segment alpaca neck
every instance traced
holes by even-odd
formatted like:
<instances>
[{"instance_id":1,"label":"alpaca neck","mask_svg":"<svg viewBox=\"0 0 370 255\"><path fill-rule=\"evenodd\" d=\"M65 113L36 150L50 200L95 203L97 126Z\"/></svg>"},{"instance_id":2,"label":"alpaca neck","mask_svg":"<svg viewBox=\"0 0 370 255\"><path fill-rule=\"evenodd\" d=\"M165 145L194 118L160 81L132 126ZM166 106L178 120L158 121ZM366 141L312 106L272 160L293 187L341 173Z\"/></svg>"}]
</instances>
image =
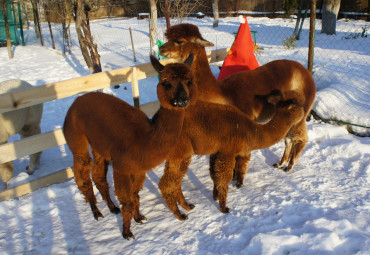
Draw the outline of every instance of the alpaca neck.
<instances>
[{"instance_id":1,"label":"alpaca neck","mask_svg":"<svg viewBox=\"0 0 370 255\"><path fill-rule=\"evenodd\" d=\"M199 54L196 56L192 65L192 70L194 74L196 83L198 84L198 99L204 101L225 104L229 104L228 100L224 96L218 82L211 71L206 53L204 49L198 51Z\"/></svg>"},{"instance_id":2,"label":"alpaca neck","mask_svg":"<svg viewBox=\"0 0 370 255\"><path fill-rule=\"evenodd\" d=\"M184 119L185 111L182 109L174 110L168 109L161 107L153 119L152 129L146 145L147 148L153 148L155 154L160 158L166 157L170 151L175 145L179 137L181 132ZM149 154L154 152L150 151Z\"/></svg>"}]
</instances>

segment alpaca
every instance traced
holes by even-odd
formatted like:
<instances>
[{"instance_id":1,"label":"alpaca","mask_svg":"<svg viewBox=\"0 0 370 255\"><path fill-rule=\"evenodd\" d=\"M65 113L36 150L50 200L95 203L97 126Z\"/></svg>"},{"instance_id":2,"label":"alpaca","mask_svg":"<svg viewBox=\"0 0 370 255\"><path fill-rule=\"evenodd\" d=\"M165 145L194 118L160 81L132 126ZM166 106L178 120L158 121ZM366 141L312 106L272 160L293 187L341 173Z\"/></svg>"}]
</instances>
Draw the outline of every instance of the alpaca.
<instances>
[{"instance_id":1,"label":"alpaca","mask_svg":"<svg viewBox=\"0 0 370 255\"><path fill-rule=\"evenodd\" d=\"M157 94L161 106L155 119L151 120L140 110L113 96L97 92L91 92L77 98L68 110L63 127L64 134L68 145L73 155L73 163L76 184L89 203L95 219L103 216L97 207L90 176L92 172L92 178L112 213L120 213L119 209L115 206L110 197L109 188L106 177L108 161L112 161L115 193L122 206L121 213L123 220L123 229L122 236L126 239L135 238L130 228L132 218L141 224L145 217L139 213L139 191L143 186L145 179L146 172L164 161L177 141L181 131L185 114L185 109L196 101L196 85L192 84L193 76L189 66L192 61L192 55L184 62L187 64L170 64L165 67L159 65L154 61L155 57L151 56L154 68L160 73L160 80L157 86ZM89 152L89 144L94 158L92 167Z\"/></svg>"},{"instance_id":2,"label":"alpaca","mask_svg":"<svg viewBox=\"0 0 370 255\"><path fill-rule=\"evenodd\" d=\"M7 142L9 137L18 134L23 138L42 133L41 132L40 124L43 112L43 104L33 106L11 111L0 114L0 144L3 144ZM15 92L15 91L33 88L33 86L27 82L22 80L8 80L0 83L0 94ZM13 176L14 167L12 162L7 162L0 165L0 175L5 187L7 187L7 183ZM39 167L41 152L30 155L29 165L27 166L28 174L32 174Z\"/></svg>"},{"instance_id":3,"label":"alpaca","mask_svg":"<svg viewBox=\"0 0 370 255\"><path fill-rule=\"evenodd\" d=\"M276 108L276 115L266 124L258 124L248 118L248 116L232 105L225 105L202 101L198 100L196 104L186 108L184 123L180 137L176 145L167 158L164 173L159 182L159 187L166 204L179 220L184 220L188 217L179 211L178 203L187 210L193 209L194 205L187 203L182 193L181 184L183 177L186 173L193 154L202 155L210 155L210 174L214 183L213 196L215 200L219 200L220 210L224 213L230 212L226 204L228 184L232 179L234 166L241 169L236 170L237 186L242 184L252 150L267 148L283 139L292 127L304 119L304 110L301 104L300 95L293 91L288 91L281 96ZM234 164L239 157L243 159L240 164ZM276 93L271 98L277 98Z\"/></svg>"},{"instance_id":4,"label":"alpaca","mask_svg":"<svg viewBox=\"0 0 370 255\"><path fill-rule=\"evenodd\" d=\"M194 61L192 68L195 78L195 82L199 84L198 91L199 100L207 101L224 104L230 104L236 106L247 115L249 119L254 120L260 123L265 123L272 117L275 112L271 104L264 105L260 100L256 100L255 95L265 95L276 89L282 92L292 90L303 96L303 100L302 105L306 116L300 122L293 125L285 138L285 151L279 163L274 164L275 167L282 168L286 171L291 170L301 154L308 140L307 135L306 119L310 112L315 97L316 87L313 79L309 71L298 62L289 60L279 60L273 61L253 70L236 73L221 81L217 81L211 72L205 50L205 47L212 47L214 44L203 39L197 26L190 24L180 24L170 27L164 34L169 41L160 47L160 54L168 58L174 58L180 60L184 60L190 53L194 54Z\"/></svg>"}]
</instances>

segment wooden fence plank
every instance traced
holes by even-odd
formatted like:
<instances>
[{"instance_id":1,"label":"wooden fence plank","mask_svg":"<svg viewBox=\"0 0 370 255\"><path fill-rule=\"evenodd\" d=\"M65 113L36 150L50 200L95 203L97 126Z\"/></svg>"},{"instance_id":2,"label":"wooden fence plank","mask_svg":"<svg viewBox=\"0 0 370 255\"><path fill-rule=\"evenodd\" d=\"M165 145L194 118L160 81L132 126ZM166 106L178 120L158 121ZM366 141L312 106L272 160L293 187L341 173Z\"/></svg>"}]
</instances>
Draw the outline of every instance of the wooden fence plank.
<instances>
[{"instance_id":1,"label":"wooden fence plank","mask_svg":"<svg viewBox=\"0 0 370 255\"><path fill-rule=\"evenodd\" d=\"M117 69L110 71L93 74L72 79L40 86L35 87L30 89L13 92L0 95L0 113L11 111L17 109L23 108L42 103L71 96L78 94L96 90L128 82L131 82L131 77L132 67L124 67L126 68ZM150 63L136 66L136 76L137 80L144 79L158 74L153 68ZM211 62L215 62L223 60L227 54L227 49L221 49L207 53L208 57ZM172 59L161 60L162 65L163 64L174 62Z\"/></svg>"},{"instance_id":2,"label":"wooden fence plank","mask_svg":"<svg viewBox=\"0 0 370 255\"><path fill-rule=\"evenodd\" d=\"M38 189L55 184L70 178L74 177L74 174L72 168L67 168L62 170L61 170L52 174L42 177L36 180L31 181L27 183L21 184L13 188L10 188L0 192L0 202L2 201L11 199L28 194Z\"/></svg>"}]
</instances>

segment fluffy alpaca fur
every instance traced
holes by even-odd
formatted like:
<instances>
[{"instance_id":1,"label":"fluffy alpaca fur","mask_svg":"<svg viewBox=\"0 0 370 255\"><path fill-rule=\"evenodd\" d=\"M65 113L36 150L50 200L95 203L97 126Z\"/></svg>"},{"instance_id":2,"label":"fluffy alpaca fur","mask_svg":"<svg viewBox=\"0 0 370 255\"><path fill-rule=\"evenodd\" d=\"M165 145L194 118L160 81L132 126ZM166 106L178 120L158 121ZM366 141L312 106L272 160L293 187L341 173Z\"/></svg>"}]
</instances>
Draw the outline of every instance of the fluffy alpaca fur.
<instances>
[{"instance_id":1,"label":"fluffy alpaca fur","mask_svg":"<svg viewBox=\"0 0 370 255\"><path fill-rule=\"evenodd\" d=\"M139 190L143 187L146 172L164 161L177 141L182 128L186 107L196 101L196 85L192 84L193 75L188 64L170 64L163 68L154 62L154 67L161 73L161 78L157 86L157 94L161 106L156 118L150 121L142 111L113 96L97 92L88 93L77 98L68 110L65 120L63 130L68 145L73 154L74 164L75 180L80 190L84 195L87 203L89 202L95 219L103 217L96 205L97 201L94 195L90 173L103 198L107 203L111 212L116 213L120 211L111 200L106 176L107 172L107 161L112 160L115 193L122 206L121 213L123 220L123 237L127 239L135 238L130 229L132 217L137 222L141 222L145 217L139 213ZM94 159L92 168L89 152L90 145ZM185 62L191 64L192 58Z\"/></svg>"},{"instance_id":2,"label":"fluffy alpaca fur","mask_svg":"<svg viewBox=\"0 0 370 255\"><path fill-rule=\"evenodd\" d=\"M256 100L255 95L265 95L276 89L282 92L293 90L303 97L303 101L302 105L306 116L300 122L293 126L285 138L285 150L281 161L274 166L282 168L287 164L284 170L291 170L302 152L307 141L307 130L305 120L309 114L315 97L316 87L313 78L307 69L297 62L289 60L276 60L251 71L247 71L236 73L221 81L217 81L213 75L210 68L204 47L209 47L214 45L203 39L196 26L189 24L180 24L170 27L165 34L168 40L160 49L161 55L170 58L174 58L180 60L185 60L190 53L194 54L194 62L192 67L195 77L195 81L199 84L198 92L200 100L224 104L233 104L246 114L249 119L254 120L260 123L266 123L273 115L275 111L271 104L266 108L260 100Z\"/></svg>"},{"instance_id":3,"label":"fluffy alpaca fur","mask_svg":"<svg viewBox=\"0 0 370 255\"><path fill-rule=\"evenodd\" d=\"M43 104L37 105L12 111L0 114L0 144L3 144L7 142L9 137L19 133L22 138L41 133L40 125L43 112ZM33 86L27 82L22 80L8 80L0 83L0 94L14 92L18 90L21 90L33 88ZM5 187L9 180L13 177L13 172L14 168L12 162L7 162L0 165L0 175ZM27 168L30 175L39 167L41 151L40 152L30 155L30 161Z\"/></svg>"},{"instance_id":4,"label":"fluffy alpaca fur","mask_svg":"<svg viewBox=\"0 0 370 255\"><path fill-rule=\"evenodd\" d=\"M284 138L289 131L291 127L301 121L304 117L304 111L302 106L295 100L301 97L294 92L286 92L280 99L281 101L277 103L277 112L270 122L266 124L258 124L248 118L245 114L235 107L231 105L223 105L209 102L199 101L194 105L189 107L185 112L185 119L180 137L175 147L169 155L166 162L164 174L160 180L159 185L162 195L168 207L175 215L178 219L183 220L188 217L179 211L177 203L189 211L195 206L186 202L181 189L181 183L190 163L192 154L203 155L211 154L210 159L210 171L211 177L214 183L213 198L219 200L220 210L225 213L229 212L229 208L226 207L226 201L228 189L228 183L232 180L235 163L235 159L242 158L243 160L236 164L237 181L237 185L241 185L247 170L247 166L252 150L267 148ZM278 97L273 94L273 98Z\"/></svg>"}]
</instances>

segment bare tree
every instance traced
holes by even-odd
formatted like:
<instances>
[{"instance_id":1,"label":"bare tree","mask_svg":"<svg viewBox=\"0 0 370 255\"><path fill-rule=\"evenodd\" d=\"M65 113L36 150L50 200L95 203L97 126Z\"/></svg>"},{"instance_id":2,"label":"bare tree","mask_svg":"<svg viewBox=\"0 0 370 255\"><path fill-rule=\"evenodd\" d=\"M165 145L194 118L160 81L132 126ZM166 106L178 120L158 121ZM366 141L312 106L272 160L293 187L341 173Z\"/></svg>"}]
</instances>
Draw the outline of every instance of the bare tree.
<instances>
[{"instance_id":1,"label":"bare tree","mask_svg":"<svg viewBox=\"0 0 370 255\"><path fill-rule=\"evenodd\" d=\"M40 38L41 45L44 46L43 38L40 23L40 21L38 7L38 1L36 0L31 0L31 4L32 4L34 18L35 28L36 36Z\"/></svg>"},{"instance_id":2,"label":"bare tree","mask_svg":"<svg viewBox=\"0 0 370 255\"><path fill-rule=\"evenodd\" d=\"M85 9L85 5L84 0L77 0L76 6L75 19L75 24L79 42L82 54L89 69L91 73L97 73L102 71L100 60L100 55L98 54L97 45L94 41L91 32L90 28L86 20Z\"/></svg>"},{"instance_id":3,"label":"bare tree","mask_svg":"<svg viewBox=\"0 0 370 255\"><path fill-rule=\"evenodd\" d=\"M152 47L154 46L155 40L157 36L157 11L156 0L151 0L149 1L150 5L150 25L149 29L150 41L150 51L152 54Z\"/></svg>"},{"instance_id":4,"label":"bare tree","mask_svg":"<svg viewBox=\"0 0 370 255\"><path fill-rule=\"evenodd\" d=\"M219 16L219 12L218 7L219 0L213 0L212 4L213 14L214 18L213 27L218 27Z\"/></svg>"},{"instance_id":5,"label":"bare tree","mask_svg":"<svg viewBox=\"0 0 370 255\"><path fill-rule=\"evenodd\" d=\"M336 33L336 22L340 7L341 0L323 0L322 21L322 29L321 33L324 33L328 35L332 35Z\"/></svg>"},{"instance_id":6,"label":"bare tree","mask_svg":"<svg viewBox=\"0 0 370 255\"><path fill-rule=\"evenodd\" d=\"M293 33L293 37L294 36L296 40L299 40L300 35L303 25L304 21L307 16L308 10L310 8L308 0L299 0L299 3L297 15L297 19L295 29ZM303 6L304 4L306 5L304 13L302 13Z\"/></svg>"},{"instance_id":7,"label":"bare tree","mask_svg":"<svg viewBox=\"0 0 370 255\"><path fill-rule=\"evenodd\" d=\"M200 0L191 0L193 1L187 0L172 0L172 1L168 3L168 0L165 0L165 7L161 6L162 11L167 15L168 11L169 12L172 18L176 18L178 24L183 22L184 19L188 17L190 13L191 13L195 10L200 6L202 6L204 1ZM167 16L166 18L167 28L169 28L169 19L167 22ZM166 2L168 5L168 10L166 7Z\"/></svg>"},{"instance_id":8,"label":"bare tree","mask_svg":"<svg viewBox=\"0 0 370 255\"><path fill-rule=\"evenodd\" d=\"M55 45L53 33L51 23L51 16L50 18L53 9L55 9L56 5L55 7L54 1L48 0L43 0L41 3L43 7L46 20L47 20L50 34L53 49L55 49Z\"/></svg>"},{"instance_id":9,"label":"bare tree","mask_svg":"<svg viewBox=\"0 0 370 255\"><path fill-rule=\"evenodd\" d=\"M9 25L6 8L6 0L0 0L1 8L3 14L5 25L6 34L7 42L8 55L9 59L12 59L13 57L12 49L11 38L10 34Z\"/></svg>"},{"instance_id":10,"label":"bare tree","mask_svg":"<svg viewBox=\"0 0 370 255\"><path fill-rule=\"evenodd\" d=\"M167 29L171 26L170 23L170 7L168 1L169 0L165 0L164 6L164 10L166 22Z\"/></svg>"}]
</instances>

